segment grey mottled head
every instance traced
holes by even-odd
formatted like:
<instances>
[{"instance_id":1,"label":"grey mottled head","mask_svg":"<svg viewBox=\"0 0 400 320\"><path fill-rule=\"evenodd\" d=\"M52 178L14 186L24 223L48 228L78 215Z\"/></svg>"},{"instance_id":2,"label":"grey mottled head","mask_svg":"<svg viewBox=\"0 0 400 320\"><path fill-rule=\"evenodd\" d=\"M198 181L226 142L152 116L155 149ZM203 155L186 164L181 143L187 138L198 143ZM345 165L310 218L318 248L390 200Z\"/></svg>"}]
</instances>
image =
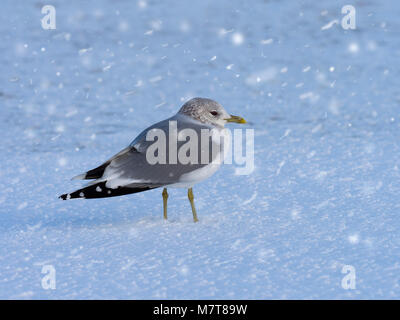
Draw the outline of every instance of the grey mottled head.
<instances>
[{"instance_id":1,"label":"grey mottled head","mask_svg":"<svg viewBox=\"0 0 400 320\"><path fill-rule=\"evenodd\" d=\"M232 122L245 123L244 119L239 117L229 115L223 107L217 102L213 100L205 98L193 98L185 103L179 111L178 113L184 114L204 123L211 124L222 127L228 122Z\"/></svg>"}]
</instances>

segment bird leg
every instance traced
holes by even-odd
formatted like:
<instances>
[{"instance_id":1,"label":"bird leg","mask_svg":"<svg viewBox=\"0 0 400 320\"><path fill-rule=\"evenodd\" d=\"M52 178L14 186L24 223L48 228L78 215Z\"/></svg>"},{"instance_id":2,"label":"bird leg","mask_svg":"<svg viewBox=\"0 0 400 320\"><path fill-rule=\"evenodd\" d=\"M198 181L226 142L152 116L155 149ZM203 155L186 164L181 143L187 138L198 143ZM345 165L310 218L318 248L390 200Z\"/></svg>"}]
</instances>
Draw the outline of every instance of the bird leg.
<instances>
[{"instance_id":1,"label":"bird leg","mask_svg":"<svg viewBox=\"0 0 400 320\"><path fill-rule=\"evenodd\" d=\"M163 199L163 205L164 219L167 220L167 201L168 197L167 188L164 188L162 193Z\"/></svg>"},{"instance_id":2,"label":"bird leg","mask_svg":"<svg viewBox=\"0 0 400 320\"><path fill-rule=\"evenodd\" d=\"M198 220L196 211L194 203L194 198L192 188L189 188L188 191L188 198L190 202L192 210L193 216L193 218L194 222L198 222L200 220Z\"/></svg>"}]
</instances>

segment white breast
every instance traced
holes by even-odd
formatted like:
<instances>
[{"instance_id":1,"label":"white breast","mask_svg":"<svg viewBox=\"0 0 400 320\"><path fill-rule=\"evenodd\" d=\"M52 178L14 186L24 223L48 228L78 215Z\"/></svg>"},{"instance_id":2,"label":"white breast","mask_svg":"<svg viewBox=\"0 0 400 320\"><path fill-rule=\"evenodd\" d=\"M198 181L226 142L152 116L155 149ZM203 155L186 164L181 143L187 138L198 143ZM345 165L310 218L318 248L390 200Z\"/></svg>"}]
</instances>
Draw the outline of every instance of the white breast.
<instances>
[{"instance_id":1,"label":"white breast","mask_svg":"<svg viewBox=\"0 0 400 320\"><path fill-rule=\"evenodd\" d=\"M227 129L223 129L219 131L219 134L213 134L211 138L214 142L218 144L219 146L218 150L220 151L213 162L201 168L194 170L191 172L184 174L180 177L179 182L168 186L174 188L189 188L193 187L193 185L206 179L213 175L219 168L228 152L230 144L230 139L231 137ZM222 158L220 153L223 152Z\"/></svg>"}]
</instances>

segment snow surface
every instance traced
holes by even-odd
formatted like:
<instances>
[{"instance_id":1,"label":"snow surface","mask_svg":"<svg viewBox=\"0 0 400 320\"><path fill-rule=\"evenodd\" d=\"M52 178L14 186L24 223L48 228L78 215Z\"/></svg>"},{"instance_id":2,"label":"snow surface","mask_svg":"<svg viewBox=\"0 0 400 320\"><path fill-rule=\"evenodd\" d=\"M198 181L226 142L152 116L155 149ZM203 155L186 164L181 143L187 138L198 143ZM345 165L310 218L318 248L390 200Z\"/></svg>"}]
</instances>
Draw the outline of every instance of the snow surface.
<instances>
[{"instance_id":1,"label":"snow surface","mask_svg":"<svg viewBox=\"0 0 400 320\"><path fill-rule=\"evenodd\" d=\"M155 298L294 299L400 298L400 156L399 110L400 6L398 1L355 1L357 30L343 30L341 8L349 1L190 1L50 1L57 11L57 30L41 29L41 3L34 1L2 1L0 25L0 128L2 133L0 183L0 298L33 299ZM212 178L194 187L194 193L200 222L194 225L185 190L169 189L169 222L163 222L161 189L112 199L60 201L58 195L78 188L82 184L69 178L97 165L129 144L143 128L175 113L186 100L195 96L209 97L219 101L229 112L245 117L255 131L255 171L249 176L235 176L235 165L224 165ZM42 266L53 265L56 271L56 290L42 289ZM342 289L343 265L352 265L356 272L356 289Z\"/></svg>"}]
</instances>

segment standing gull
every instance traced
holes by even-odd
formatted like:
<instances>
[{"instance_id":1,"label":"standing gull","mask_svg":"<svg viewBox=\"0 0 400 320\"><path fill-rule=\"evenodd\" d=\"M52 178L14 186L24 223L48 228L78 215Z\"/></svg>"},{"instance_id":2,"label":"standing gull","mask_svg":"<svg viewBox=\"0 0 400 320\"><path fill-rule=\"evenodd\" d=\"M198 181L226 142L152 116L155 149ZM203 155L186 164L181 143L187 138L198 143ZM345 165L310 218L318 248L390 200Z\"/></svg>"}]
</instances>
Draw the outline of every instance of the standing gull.
<instances>
[{"instance_id":1,"label":"standing gull","mask_svg":"<svg viewBox=\"0 0 400 320\"><path fill-rule=\"evenodd\" d=\"M247 123L242 117L229 115L219 103L210 99L202 98L193 98L184 104L177 114L170 118L157 123L142 131L131 144L98 167L75 177L72 179L93 180L88 186L70 193L61 195L60 199L67 200L77 198L89 199L119 196L163 187L163 207L164 219L167 219L167 202L168 196L167 187L188 188L188 197L191 205L194 222L198 221L194 203L193 190L193 185L209 177L217 171L227 150L226 131L223 126L228 122Z\"/></svg>"}]
</instances>

